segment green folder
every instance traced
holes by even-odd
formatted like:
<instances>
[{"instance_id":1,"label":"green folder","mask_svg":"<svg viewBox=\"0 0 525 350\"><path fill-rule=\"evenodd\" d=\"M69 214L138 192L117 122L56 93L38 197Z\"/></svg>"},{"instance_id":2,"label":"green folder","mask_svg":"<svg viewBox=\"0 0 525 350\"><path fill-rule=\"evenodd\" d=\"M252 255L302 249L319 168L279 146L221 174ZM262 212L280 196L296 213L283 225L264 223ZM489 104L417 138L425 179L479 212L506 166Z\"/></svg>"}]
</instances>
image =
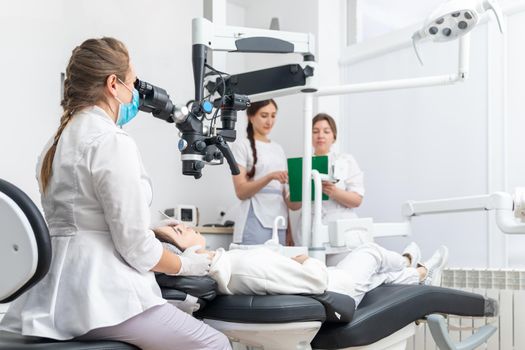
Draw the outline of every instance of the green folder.
<instances>
[{"instance_id":1,"label":"green folder","mask_svg":"<svg viewBox=\"0 0 525 350\"><path fill-rule=\"evenodd\" d=\"M289 185L290 189L290 200L293 202L298 202L302 200L302 175L303 157L297 158L288 158L287 162L288 164ZM316 169L322 174L329 174L329 167L328 156L316 156L312 158L312 169ZM312 179L311 192L311 200L314 201L314 187ZM327 200L330 198L325 194L323 192L322 200Z\"/></svg>"}]
</instances>

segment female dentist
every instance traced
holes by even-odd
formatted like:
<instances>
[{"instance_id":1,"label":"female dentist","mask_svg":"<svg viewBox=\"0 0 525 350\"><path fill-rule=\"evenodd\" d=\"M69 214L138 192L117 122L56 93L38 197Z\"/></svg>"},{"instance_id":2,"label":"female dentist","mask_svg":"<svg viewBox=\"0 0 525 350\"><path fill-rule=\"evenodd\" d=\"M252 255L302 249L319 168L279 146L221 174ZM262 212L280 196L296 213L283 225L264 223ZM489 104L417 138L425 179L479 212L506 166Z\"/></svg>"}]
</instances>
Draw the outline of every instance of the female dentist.
<instances>
[{"instance_id":1,"label":"female dentist","mask_svg":"<svg viewBox=\"0 0 525 350\"><path fill-rule=\"evenodd\" d=\"M136 78L126 47L115 38L88 39L73 50L66 72L62 105L64 110L58 130L44 150L37 167L37 173L45 215L50 231L52 246L52 263L49 271L42 281L12 303L1 324L4 329L21 334L64 340L74 338L84 340L114 340L129 343L144 349L231 349L226 337L202 322L181 311L164 300L154 277L154 271L175 275L204 275L209 271L210 259L207 254L196 254L195 247L179 256L165 249L155 237L154 231L173 230L172 227L159 226L149 229L151 188L135 142L121 127L135 117L138 111L139 96L133 85Z\"/></svg>"},{"instance_id":2,"label":"female dentist","mask_svg":"<svg viewBox=\"0 0 525 350\"><path fill-rule=\"evenodd\" d=\"M329 158L329 164L334 170L334 175L340 180L335 184L331 182L323 181L323 192L330 197L327 201L323 201L322 210L322 219L324 224L338 219L357 218L353 208L359 207L362 202L365 190L363 180L363 174L358 164L352 155L345 153L336 153L331 150L332 146L337 138L337 127L335 121L330 115L323 113L319 113L314 117L312 122L313 130L313 137L312 141L314 150L314 156L320 156L327 155Z\"/></svg>"},{"instance_id":3,"label":"female dentist","mask_svg":"<svg viewBox=\"0 0 525 350\"><path fill-rule=\"evenodd\" d=\"M239 166L240 174L232 177L237 197L241 200L240 211L235 221L233 242L250 245L257 244L262 244L272 237L272 229L274 221L277 216L284 216L286 225L288 221L288 209L284 186L288 182L287 161L284 151L280 145L274 141L269 139L269 135L275 123L277 108L277 103L273 99L252 103L247 110L248 121L247 132L247 138L233 145L232 152ZM287 235L286 227L279 229L279 240L280 244L290 243L291 235Z\"/></svg>"}]
</instances>

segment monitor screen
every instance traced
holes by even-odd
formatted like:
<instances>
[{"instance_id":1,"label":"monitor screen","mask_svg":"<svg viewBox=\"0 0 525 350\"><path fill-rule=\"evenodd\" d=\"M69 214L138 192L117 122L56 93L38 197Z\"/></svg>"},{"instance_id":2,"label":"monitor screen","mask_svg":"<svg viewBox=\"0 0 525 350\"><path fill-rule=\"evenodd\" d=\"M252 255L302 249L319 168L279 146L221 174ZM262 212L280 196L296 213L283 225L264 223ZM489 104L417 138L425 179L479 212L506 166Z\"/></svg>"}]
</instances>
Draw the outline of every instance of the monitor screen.
<instances>
[{"instance_id":1,"label":"monitor screen","mask_svg":"<svg viewBox=\"0 0 525 350\"><path fill-rule=\"evenodd\" d=\"M180 220L183 221L189 221L189 222L193 221L193 210L190 208L182 208L180 214Z\"/></svg>"}]
</instances>

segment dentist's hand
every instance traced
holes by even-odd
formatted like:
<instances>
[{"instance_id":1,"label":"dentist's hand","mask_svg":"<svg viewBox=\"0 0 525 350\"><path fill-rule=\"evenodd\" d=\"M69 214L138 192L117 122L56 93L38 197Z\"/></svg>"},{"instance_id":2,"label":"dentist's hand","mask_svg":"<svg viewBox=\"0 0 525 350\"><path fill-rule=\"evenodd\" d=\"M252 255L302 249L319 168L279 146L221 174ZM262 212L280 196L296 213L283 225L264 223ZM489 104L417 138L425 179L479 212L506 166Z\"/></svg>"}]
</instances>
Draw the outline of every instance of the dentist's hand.
<instances>
[{"instance_id":1,"label":"dentist's hand","mask_svg":"<svg viewBox=\"0 0 525 350\"><path fill-rule=\"evenodd\" d=\"M202 248L199 246L193 246L188 248L180 255L181 265L180 271L175 275L182 276L203 276L208 274L210 268L211 260L210 256L207 254L202 254L196 253L196 249L197 250Z\"/></svg>"}]
</instances>

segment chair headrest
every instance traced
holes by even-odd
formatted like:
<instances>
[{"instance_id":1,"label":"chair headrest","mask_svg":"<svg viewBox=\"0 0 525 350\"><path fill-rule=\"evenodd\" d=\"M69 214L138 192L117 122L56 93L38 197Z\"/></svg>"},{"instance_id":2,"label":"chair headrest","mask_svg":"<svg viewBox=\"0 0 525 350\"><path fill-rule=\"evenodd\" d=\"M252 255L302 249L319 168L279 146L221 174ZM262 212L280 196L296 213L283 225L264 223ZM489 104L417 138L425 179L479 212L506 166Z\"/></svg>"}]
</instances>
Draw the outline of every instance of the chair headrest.
<instances>
[{"instance_id":1,"label":"chair headrest","mask_svg":"<svg viewBox=\"0 0 525 350\"><path fill-rule=\"evenodd\" d=\"M49 269L51 261L51 243L47 225L39 210L33 202L24 192L14 185L4 180L0 179L0 192L13 201L24 214L31 227L32 232L37 248L37 260L36 269L32 276L29 276L27 282L10 295L4 296L0 296L5 298L0 299L0 303L4 303L9 302L15 299L38 282L45 276ZM0 233L0 244L9 244L10 247L12 242L5 242L1 241L7 236ZM8 217L12 220L17 220L17 217ZM1 279L5 276L0 276Z\"/></svg>"}]
</instances>

